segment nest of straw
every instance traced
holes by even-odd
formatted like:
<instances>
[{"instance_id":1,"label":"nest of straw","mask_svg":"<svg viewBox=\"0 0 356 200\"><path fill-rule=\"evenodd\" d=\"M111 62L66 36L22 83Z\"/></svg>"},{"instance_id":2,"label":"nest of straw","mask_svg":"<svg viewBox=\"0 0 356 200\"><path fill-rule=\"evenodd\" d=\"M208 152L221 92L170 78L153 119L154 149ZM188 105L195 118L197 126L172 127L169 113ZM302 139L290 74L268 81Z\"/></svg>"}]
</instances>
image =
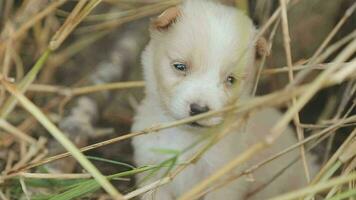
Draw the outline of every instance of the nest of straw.
<instances>
[{"instance_id":1,"label":"nest of straw","mask_svg":"<svg viewBox=\"0 0 356 200\"><path fill-rule=\"evenodd\" d=\"M131 137L180 125L217 114L236 111L247 113L262 107L277 107L285 113L264 138L218 171L183 195L180 199L195 199L203 194L248 174L290 150L297 148L301 149L301 156L297 159L305 159L305 152L314 151L320 159L321 171L303 188L275 197L275 199L308 199L317 198L340 199L356 199L356 138L355 121L356 61L354 57L356 48L356 34L354 28L356 3L349 1L317 0L265 1L225 0L221 2L244 9L260 25L258 36L264 36L267 40L266 47L272 52L263 56L257 70L257 78L254 91L256 95L252 100L227 107L217 112L211 112L171 123L154 125L138 132L129 132L133 114L142 93L143 84L140 72L139 55L147 40L147 19L180 2L179 0L153 1L103 0L58 1L38 0L7 0L0 3L0 199L131 199L170 182L184 167L173 168L160 180L140 188L135 186L134 175L145 171L156 170L158 166L133 166L129 141ZM273 143L281 134L286 127L291 125L297 130L299 142L273 157L224 180L220 178Z\"/></svg>"}]
</instances>

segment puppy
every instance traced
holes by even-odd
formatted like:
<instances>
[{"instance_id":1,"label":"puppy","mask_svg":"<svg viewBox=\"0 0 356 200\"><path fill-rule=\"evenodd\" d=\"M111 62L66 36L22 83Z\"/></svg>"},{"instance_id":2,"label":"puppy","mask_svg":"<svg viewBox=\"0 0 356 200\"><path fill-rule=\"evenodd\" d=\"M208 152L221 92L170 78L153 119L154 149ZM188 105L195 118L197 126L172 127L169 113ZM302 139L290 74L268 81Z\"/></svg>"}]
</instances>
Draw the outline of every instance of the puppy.
<instances>
[{"instance_id":1,"label":"puppy","mask_svg":"<svg viewBox=\"0 0 356 200\"><path fill-rule=\"evenodd\" d=\"M251 91L251 86L253 82L255 46L253 42L256 31L250 19L236 9L205 0L187 0L182 5L168 9L151 22L150 33L151 39L142 55L142 61L146 86L146 94L137 111L132 129L134 131L141 130L159 123L170 122L209 111L218 110L241 99L247 99ZM176 199L185 192L223 166L242 152L265 136L266 132L273 126L280 116L276 110L270 109L265 109L250 115L246 125L231 132L206 151L196 163L191 164L170 183L144 195L142 199L172 200ZM149 165L158 165L173 156L161 151L168 149L181 152L176 164L184 163L203 145L210 141L204 141L195 146L191 145L213 130L217 132L219 126L223 128L227 117L236 121L236 116L223 117L215 116L189 124L155 132L133 138L134 156L135 161L138 166ZM246 178L241 178L217 190L212 191L204 196L203 200L238 200L248 198L251 192L265 183L271 181L272 177L286 166L298 155L298 151L294 151L261 168L253 173L254 181L247 181ZM250 199L264 199L300 186L306 183L301 164L296 163L270 184L258 193L250 197ZM292 130L288 130L272 147L259 154L252 160L239 167L235 172L240 172L248 166L264 159L297 142ZM162 167L163 172L159 172L142 184L157 180L162 177L166 168ZM146 178L144 174L137 177L139 183Z\"/></svg>"}]
</instances>

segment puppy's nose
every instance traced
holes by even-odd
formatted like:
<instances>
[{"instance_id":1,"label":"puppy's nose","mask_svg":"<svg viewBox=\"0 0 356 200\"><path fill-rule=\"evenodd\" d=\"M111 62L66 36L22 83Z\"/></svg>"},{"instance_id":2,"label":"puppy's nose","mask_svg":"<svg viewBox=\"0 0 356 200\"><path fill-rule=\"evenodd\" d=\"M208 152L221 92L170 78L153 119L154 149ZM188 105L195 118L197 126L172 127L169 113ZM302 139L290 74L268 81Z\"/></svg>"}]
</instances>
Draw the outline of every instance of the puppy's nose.
<instances>
[{"instance_id":1,"label":"puppy's nose","mask_svg":"<svg viewBox=\"0 0 356 200\"><path fill-rule=\"evenodd\" d=\"M200 104L192 103L194 104L190 104L190 114L191 116L200 114L206 112L208 112L210 110L208 106L204 105L205 106L198 105Z\"/></svg>"}]
</instances>

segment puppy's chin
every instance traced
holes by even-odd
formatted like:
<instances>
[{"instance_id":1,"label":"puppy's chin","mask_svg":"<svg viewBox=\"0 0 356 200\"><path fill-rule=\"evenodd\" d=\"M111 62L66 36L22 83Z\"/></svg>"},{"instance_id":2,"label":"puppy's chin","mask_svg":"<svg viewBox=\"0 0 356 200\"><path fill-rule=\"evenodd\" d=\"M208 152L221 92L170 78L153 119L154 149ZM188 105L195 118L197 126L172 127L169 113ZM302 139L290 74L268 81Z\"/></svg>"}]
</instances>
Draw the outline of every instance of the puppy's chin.
<instances>
[{"instance_id":1,"label":"puppy's chin","mask_svg":"<svg viewBox=\"0 0 356 200\"><path fill-rule=\"evenodd\" d=\"M207 128L216 126L222 123L223 122L223 118L220 116L216 116L218 117L212 117L204 119L203 119L187 124L189 127L200 128ZM189 117L190 116L182 117L178 117L180 116L176 114L168 111L169 112L165 112L169 115L174 119L177 120L181 120Z\"/></svg>"},{"instance_id":2,"label":"puppy's chin","mask_svg":"<svg viewBox=\"0 0 356 200\"><path fill-rule=\"evenodd\" d=\"M190 126L200 128L207 128L211 127L216 126L222 123L222 117L212 117L210 118L199 120L190 124Z\"/></svg>"}]
</instances>

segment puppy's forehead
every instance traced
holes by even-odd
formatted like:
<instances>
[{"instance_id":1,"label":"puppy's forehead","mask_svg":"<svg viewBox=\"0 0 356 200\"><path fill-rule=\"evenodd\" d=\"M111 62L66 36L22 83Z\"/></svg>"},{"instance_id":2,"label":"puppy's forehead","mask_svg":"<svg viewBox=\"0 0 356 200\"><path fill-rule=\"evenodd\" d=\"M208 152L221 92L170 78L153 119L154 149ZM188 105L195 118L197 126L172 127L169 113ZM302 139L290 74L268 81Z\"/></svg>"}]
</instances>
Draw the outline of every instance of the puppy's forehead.
<instances>
[{"instance_id":1,"label":"puppy's forehead","mask_svg":"<svg viewBox=\"0 0 356 200\"><path fill-rule=\"evenodd\" d=\"M240 12L233 8L221 5L211 2L206 2L198 0L194 0L186 2L181 8L181 15L168 33L167 42L170 45L171 53L176 55L171 55L171 57L178 57L178 59L191 59L192 62L198 62L198 64L219 64L228 65L229 63L234 63L238 58L248 47L248 40L251 40L254 30L253 24L249 18Z\"/></svg>"}]
</instances>

